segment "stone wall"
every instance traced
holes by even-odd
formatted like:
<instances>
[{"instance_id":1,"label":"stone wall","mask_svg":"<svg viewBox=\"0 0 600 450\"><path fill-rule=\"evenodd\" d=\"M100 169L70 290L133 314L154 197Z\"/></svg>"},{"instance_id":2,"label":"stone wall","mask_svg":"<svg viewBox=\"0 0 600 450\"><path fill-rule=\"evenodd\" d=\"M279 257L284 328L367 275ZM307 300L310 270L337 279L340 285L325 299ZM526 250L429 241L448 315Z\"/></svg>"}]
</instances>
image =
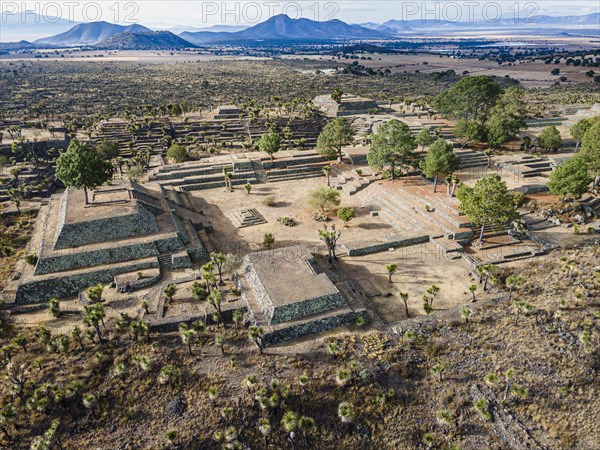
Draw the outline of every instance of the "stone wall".
<instances>
[{"instance_id":1,"label":"stone wall","mask_svg":"<svg viewBox=\"0 0 600 450\"><path fill-rule=\"evenodd\" d=\"M271 324L277 324L303 318L330 310L347 306L346 302L340 292L333 294L319 297L292 304L279 306L274 308L273 315L271 319Z\"/></svg>"},{"instance_id":2,"label":"stone wall","mask_svg":"<svg viewBox=\"0 0 600 450\"><path fill-rule=\"evenodd\" d=\"M66 193L61 201L61 208L59 214L59 222L57 228L57 234L54 249L65 249L95 243L105 242L114 240L155 233L159 231L155 216L145 208L136 202L137 212L127 215L111 217L75 223L69 223L65 222L66 207Z\"/></svg>"},{"instance_id":3,"label":"stone wall","mask_svg":"<svg viewBox=\"0 0 600 450\"><path fill-rule=\"evenodd\" d=\"M427 235L400 240L387 242L365 242L357 244L350 243L342 244L342 249L347 252L348 256L360 256L389 250L391 248L405 247L419 244L429 242L430 237Z\"/></svg>"},{"instance_id":4,"label":"stone wall","mask_svg":"<svg viewBox=\"0 0 600 450\"><path fill-rule=\"evenodd\" d=\"M473 231L468 230L470 231L467 231L455 233L449 236L450 239L459 240L469 239L473 237L474 237L474 235Z\"/></svg>"},{"instance_id":5,"label":"stone wall","mask_svg":"<svg viewBox=\"0 0 600 450\"><path fill-rule=\"evenodd\" d=\"M263 345L266 347L275 345L297 339L309 335L324 332L342 326L350 326L355 324L358 317L362 317L367 324L370 320L366 310L356 312L349 312L333 316L306 322L266 333L263 338Z\"/></svg>"},{"instance_id":6,"label":"stone wall","mask_svg":"<svg viewBox=\"0 0 600 450\"><path fill-rule=\"evenodd\" d=\"M48 257L41 256L35 268L34 275L41 275L51 273L62 272L81 268L92 267L114 263L147 258L153 256L158 256L159 252L154 242L147 242L145 243L133 244L116 247L107 248L84 252L73 253Z\"/></svg>"},{"instance_id":7,"label":"stone wall","mask_svg":"<svg viewBox=\"0 0 600 450\"><path fill-rule=\"evenodd\" d=\"M171 253L185 248L184 244L181 241L178 236L173 232L169 237L156 240L154 242L160 254Z\"/></svg>"},{"instance_id":8,"label":"stone wall","mask_svg":"<svg viewBox=\"0 0 600 450\"><path fill-rule=\"evenodd\" d=\"M188 268L192 267L192 263L188 254L185 250L172 255L172 269L179 269Z\"/></svg>"},{"instance_id":9,"label":"stone wall","mask_svg":"<svg viewBox=\"0 0 600 450\"><path fill-rule=\"evenodd\" d=\"M257 301L258 301L267 321L270 321L273 316L274 310L274 306L271 299L255 271L254 267L247 255L243 260L242 267L243 273L252 290Z\"/></svg>"},{"instance_id":10,"label":"stone wall","mask_svg":"<svg viewBox=\"0 0 600 450\"><path fill-rule=\"evenodd\" d=\"M30 304L46 302L55 297L60 298L68 297L76 294L81 290L98 283L111 283L116 274L139 271L145 269L159 267L158 259L154 259L150 260L142 261L134 264L77 274L70 275L63 277L33 281L20 285L17 290L15 301L17 305Z\"/></svg>"},{"instance_id":11,"label":"stone wall","mask_svg":"<svg viewBox=\"0 0 600 450\"><path fill-rule=\"evenodd\" d=\"M192 262L197 263L202 263L206 262L210 259L208 253L205 248L201 247L197 247L199 248L188 249L188 254Z\"/></svg>"},{"instance_id":12,"label":"stone wall","mask_svg":"<svg viewBox=\"0 0 600 450\"><path fill-rule=\"evenodd\" d=\"M128 274L118 275L114 278L116 291L122 293L143 289L151 286L157 283L161 280L162 276L160 269L157 269L154 275L138 279L137 272L132 272Z\"/></svg>"},{"instance_id":13,"label":"stone wall","mask_svg":"<svg viewBox=\"0 0 600 450\"><path fill-rule=\"evenodd\" d=\"M173 211L170 211L170 215L172 220L173 220L179 239L186 245L190 243L190 238L187 233L183 224Z\"/></svg>"}]
</instances>

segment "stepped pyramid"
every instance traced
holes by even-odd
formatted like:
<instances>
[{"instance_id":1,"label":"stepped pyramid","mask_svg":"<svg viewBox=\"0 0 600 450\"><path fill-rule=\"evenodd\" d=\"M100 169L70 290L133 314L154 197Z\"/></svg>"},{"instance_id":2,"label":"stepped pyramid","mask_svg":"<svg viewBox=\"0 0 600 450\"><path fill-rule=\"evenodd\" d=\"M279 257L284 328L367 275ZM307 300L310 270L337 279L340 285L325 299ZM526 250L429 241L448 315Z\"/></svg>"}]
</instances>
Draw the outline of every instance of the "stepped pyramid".
<instances>
[{"instance_id":1,"label":"stepped pyramid","mask_svg":"<svg viewBox=\"0 0 600 450\"><path fill-rule=\"evenodd\" d=\"M231 221L237 228L241 228L263 224L267 222L261 214L255 209L245 209L241 210L232 211L227 214Z\"/></svg>"}]
</instances>

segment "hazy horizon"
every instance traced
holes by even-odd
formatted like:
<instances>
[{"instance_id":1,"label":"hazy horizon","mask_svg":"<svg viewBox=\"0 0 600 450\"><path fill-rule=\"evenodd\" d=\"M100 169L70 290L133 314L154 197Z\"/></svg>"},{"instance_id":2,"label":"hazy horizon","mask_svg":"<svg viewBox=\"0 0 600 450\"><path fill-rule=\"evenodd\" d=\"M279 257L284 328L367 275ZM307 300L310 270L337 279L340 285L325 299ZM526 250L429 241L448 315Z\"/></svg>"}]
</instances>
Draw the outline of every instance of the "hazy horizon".
<instances>
[{"instance_id":1,"label":"hazy horizon","mask_svg":"<svg viewBox=\"0 0 600 450\"><path fill-rule=\"evenodd\" d=\"M55 33L49 29L65 31L77 23L103 21L126 25L137 23L151 28L181 31L227 25L236 26L253 26L275 15L286 14L293 18L304 18L320 21L338 19L348 23L359 24L370 22L382 23L391 19L402 20L448 20L454 22L488 21L492 23L499 18L515 18L519 9L518 17L522 19L535 15L564 16L577 16L600 12L600 4L595 0L574 0L565 5L564 1L549 0L541 2L519 2L505 0L476 2L443 0L439 1L410 1L380 0L367 3L355 1L321 2L308 1L282 2L229 1L219 2L180 0L166 3L150 0L136 2L53 2L49 1L33 2L2 2L1 13L13 13L18 15L17 24L11 23L3 16L0 26L0 41L34 40ZM36 24L34 16L23 11L34 11L43 18ZM57 17L64 19L56 22Z\"/></svg>"}]
</instances>

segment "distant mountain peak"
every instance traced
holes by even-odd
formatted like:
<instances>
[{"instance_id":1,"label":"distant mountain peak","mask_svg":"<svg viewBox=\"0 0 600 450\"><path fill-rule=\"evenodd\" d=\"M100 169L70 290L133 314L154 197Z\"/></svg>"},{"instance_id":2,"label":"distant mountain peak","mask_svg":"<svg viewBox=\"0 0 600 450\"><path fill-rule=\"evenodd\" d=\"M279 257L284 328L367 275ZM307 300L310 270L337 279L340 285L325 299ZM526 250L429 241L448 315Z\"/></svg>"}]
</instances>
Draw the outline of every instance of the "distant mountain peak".
<instances>
[{"instance_id":1,"label":"distant mountain peak","mask_svg":"<svg viewBox=\"0 0 600 450\"><path fill-rule=\"evenodd\" d=\"M106 40L120 33L127 32L137 33L144 32L150 32L151 30L143 26L137 24L127 25L128 26L115 24L104 21L85 23L76 25L67 31L63 33L34 41L37 44L47 44L57 46L68 46L93 45Z\"/></svg>"},{"instance_id":2,"label":"distant mountain peak","mask_svg":"<svg viewBox=\"0 0 600 450\"><path fill-rule=\"evenodd\" d=\"M338 39L387 39L391 36L383 31L369 29L358 25L351 25L337 19L324 22L315 21L305 18L294 19L284 14L280 14L271 17L265 21L245 30L233 33L219 33L199 32L195 33L185 32L180 34L181 37L195 44L199 45L214 42L253 40L321 40L327 41Z\"/></svg>"}]
</instances>

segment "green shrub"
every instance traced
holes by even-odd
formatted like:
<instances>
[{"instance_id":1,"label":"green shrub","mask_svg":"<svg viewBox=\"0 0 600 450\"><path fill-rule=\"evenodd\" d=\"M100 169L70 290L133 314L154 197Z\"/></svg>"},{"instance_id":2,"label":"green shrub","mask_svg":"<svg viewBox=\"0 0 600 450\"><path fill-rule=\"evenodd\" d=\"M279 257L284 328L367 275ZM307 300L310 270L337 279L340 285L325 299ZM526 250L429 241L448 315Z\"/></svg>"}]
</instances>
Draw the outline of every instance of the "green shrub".
<instances>
[{"instance_id":1,"label":"green shrub","mask_svg":"<svg viewBox=\"0 0 600 450\"><path fill-rule=\"evenodd\" d=\"M30 265L34 266L37 264L38 260L38 256L34 254L28 254L25 258L26 263L30 264Z\"/></svg>"}]
</instances>

